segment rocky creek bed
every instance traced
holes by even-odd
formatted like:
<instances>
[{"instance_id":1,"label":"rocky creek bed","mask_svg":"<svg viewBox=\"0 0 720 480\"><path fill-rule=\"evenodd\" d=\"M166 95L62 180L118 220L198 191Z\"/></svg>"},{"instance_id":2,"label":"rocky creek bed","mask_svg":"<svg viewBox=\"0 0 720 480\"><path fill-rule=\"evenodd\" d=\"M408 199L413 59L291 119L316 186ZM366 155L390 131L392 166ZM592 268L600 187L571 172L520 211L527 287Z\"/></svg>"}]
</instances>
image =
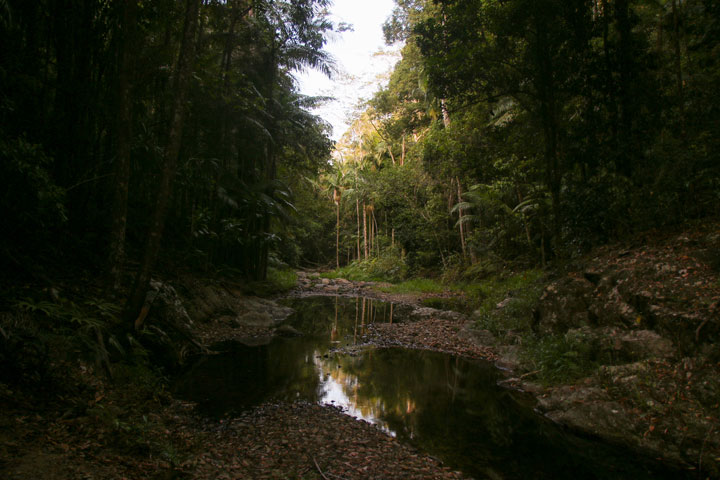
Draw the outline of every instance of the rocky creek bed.
<instances>
[{"instance_id":1,"label":"rocky creek bed","mask_svg":"<svg viewBox=\"0 0 720 480\"><path fill-rule=\"evenodd\" d=\"M688 233L657 235L650 246L643 240L607 247L558 273L544 290L533 328L549 335L575 336L620 359L569 385L543 386L518 361L524 345L499 339L486 331L478 330L469 316L420 307L418 296L383 294L372 284L300 276L300 288L293 295L363 295L393 301L413 322L370 327L361 342L368 346L399 346L427 349L495 361L508 372L502 383L531 393L537 400L537 411L571 429L643 452L679 467L695 478L720 478L720 359L717 347L720 317L720 228L714 223ZM10 479L43 478L461 478L459 474L443 468L438 461L397 441L372 426L346 416L333 408L303 403L263 404L234 419L212 420L199 415L191 404L178 401L155 384L140 393L124 391L117 371L114 384L102 379L97 363L58 363L69 386L53 397L0 384L0 477ZM273 301L245 296L234 285L181 277L171 284L156 282L149 322L171 332L166 340L175 347L164 351L162 343L155 346L160 361L178 362L218 341L231 339L251 345L267 344L275 335L294 335L282 325L291 311Z\"/></svg>"},{"instance_id":2,"label":"rocky creek bed","mask_svg":"<svg viewBox=\"0 0 720 480\"><path fill-rule=\"evenodd\" d=\"M464 477L446 468L437 460L401 442L374 426L346 415L336 408L302 402L266 403L250 409L237 418L211 419L199 413L193 403L176 400L159 385L151 384L144 391L123 390L123 376L135 373L115 371L115 382L109 382L96 373L99 365L84 362L78 365L64 364L64 382L76 386L58 396L47 397L36 391L14 391L2 385L0 389L0 477L11 479L59 479L270 478L347 479L388 478L447 479ZM230 340L249 345L265 345L278 335L293 335L281 325L293 311L273 301L244 295L232 284L211 284L187 277L176 283L176 287L160 282L153 282L151 313L147 321L168 332L165 341L155 345L156 361L175 363L195 353L212 353L210 345Z\"/></svg>"}]
</instances>

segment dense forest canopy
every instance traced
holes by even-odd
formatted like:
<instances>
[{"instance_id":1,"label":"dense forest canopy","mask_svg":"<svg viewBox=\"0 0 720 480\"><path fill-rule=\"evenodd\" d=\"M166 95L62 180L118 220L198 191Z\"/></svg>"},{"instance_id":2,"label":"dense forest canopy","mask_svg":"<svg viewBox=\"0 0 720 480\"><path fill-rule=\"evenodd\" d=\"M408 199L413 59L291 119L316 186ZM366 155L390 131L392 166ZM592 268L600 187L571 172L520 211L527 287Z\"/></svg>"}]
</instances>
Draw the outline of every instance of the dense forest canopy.
<instances>
[{"instance_id":1,"label":"dense forest canopy","mask_svg":"<svg viewBox=\"0 0 720 480\"><path fill-rule=\"evenodd\" d=\"M301 191L311 189L311 181L327 164L332 145L328 136L329 125L307 111L317 100L299 94L292 72L312 67L330 75L334 70L333 60L323 51L326 35L336 27L327 19L328 0L126 1L93 0L29 2L12 0L0 2L0 75L2 87L0 106L0 177L4 186L0 207L6 225L0 246L3 270L31 278L51 259L102 270L116 286L128 263L140 262L139 290L145 288L156 257L175 258L194 268L229 267L251 278L264 278L271 259L297 263L301 257L317 261L311 247L318 227L300 222L294 211L303 204Z\"/></svg>"},{"instance_id":2,"label":"dense forest canopy","mask_svg":"<svg viewBox=\"0 0 720 480\"><path fill-rule=\"evenodd\" d=\"M74 264L100 272L110 285L130 287L129 271L136 277L126 309L129 318L136 314L157 260L203 269L231 271L248 278L263 279L272 265L355 265L384 278L465 270L477 273L492 265L511 263L531 266L574 256L592 246L635 232L716 214L720 205L720 103L716 89L720 78L720 4L710 0L399 0L384 28L387 43L402 42L402 55L388 83L365 104L333 152L328 123L308 112L321 99L302 96L291 73L312 67L332 76L335 64L323 49L329 33L341 29L329 20L329 0L119 0L7 1L0 1L0 177L4 187L0 206L6 227L0 241L2 269L25 278L37 278L48 263Z\"/></svg>"},{"instance_id":3,"label":"dense forest canopy","mask_svg":"<svg viewBox=\"0 0 720 480\"><path fill-rule=\"evenodd\" d=\"M401 0L383 28L388 42L404 42L401 61L396 65L388 85L378 92L337 147L343 159L333 178L344 178L347 192L338 224L340 257L369 258L360 244L368 243L379 269L385 251L412 272L450 271L493 263L544 264L552 259L573 257L593 246L637 232L716 214L720 199L720 163L717 157L720 121L716 88L719 78L718 48L720 9L716 2L704 0L630 1L585 0L509 1L475 0Z\"/></svg>"}]
</instances>

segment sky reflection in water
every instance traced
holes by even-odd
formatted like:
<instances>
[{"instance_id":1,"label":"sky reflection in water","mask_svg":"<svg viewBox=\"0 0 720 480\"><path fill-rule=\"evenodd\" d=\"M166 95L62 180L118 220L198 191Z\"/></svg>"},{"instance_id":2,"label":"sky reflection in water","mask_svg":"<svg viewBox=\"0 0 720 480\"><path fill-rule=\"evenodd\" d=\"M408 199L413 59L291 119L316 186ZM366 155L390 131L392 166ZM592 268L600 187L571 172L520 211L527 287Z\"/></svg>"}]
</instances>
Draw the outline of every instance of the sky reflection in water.
<instances>
[{"instance_id":1,"label":"sky reflection in water","mask_svg":"<svg viewBox=\"0 0 720 480\"><path fill-rule=\"evenodd\" d=\"M290 323L304 335L297 338L277 338L268 345L256 347L235 346L223 354L201 358L176 381L175 390L178 395L198 402L202 411L214 417L231 416L265 401L292 401L298 399L335 405L354 417L370 422L399 439L407 441L469 475L480 478L593 478L604 479L681 478L679 474L624 449L570 435L534 413L523 397L497 386L497 370L487 362L469 361L439 353L401 349L370 349L356 355L329 354L332 347L356 345L369 324L402 320L401 310L388 304L365 299L322 297L295 299L288 304L298 311Z\"/></svg>"}]
</instances>

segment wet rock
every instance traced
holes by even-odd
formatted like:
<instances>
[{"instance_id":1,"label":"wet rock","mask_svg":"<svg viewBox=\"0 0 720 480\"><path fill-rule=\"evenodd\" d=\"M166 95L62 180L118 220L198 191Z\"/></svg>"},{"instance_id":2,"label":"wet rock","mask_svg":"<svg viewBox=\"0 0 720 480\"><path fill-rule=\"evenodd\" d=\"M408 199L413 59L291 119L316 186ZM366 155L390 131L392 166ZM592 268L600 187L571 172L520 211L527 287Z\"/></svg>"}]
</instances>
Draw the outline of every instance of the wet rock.
<instances>
[{"instance_id":1,"label":"wet rock","mask_svg":"<svg viewBox=\"0 0 720 480\"><path fill-rule=\"evenodd\" d=\"M554 391L550 395L538 397L538 408L547 417L556 422L574 429L598 435L608 440L631 445L637 443L628 432L633 430L633 426L639 423L638 419L624 408L621 404L611 399L604 390L597 387L565 387Z\"/></svg>"},{"instance_id":2,"label":"wet rock","mask_svg":"<svg viewBox=\"0 0 720 480\"><path fill-rule=\"evenodd\" d=\"M519 345L504 345L496 348L497 359L495 364L499 369L507 371L513 371L517 370L520 364L520 358L521 350Z\"/></svg>"},{"instance_id":3,"label":"wet rock","mask_svg":"<svg viewBox=\"0 0 720 480\"><path fill-rule=\"evenodd\" d=\"M266 328L274 326L275 320L271 317L269 313L261 311L251 311L235 317L235 326L243 326L264 327Z\"/></svg>"},{"instance_id":4,"label":"wet rock","mask_svg":"<svg viewBox=\"0 0 720 480\"><path fill-rule=\"evenodd\" d=\"M288 318L295 311L288 307L282 306L271 300L254 297L246 297L240 300L240 307L246 311L238 316L237 323L240 325L252 326L269 327L277 326Z\"/></svg>"}]
</instances>

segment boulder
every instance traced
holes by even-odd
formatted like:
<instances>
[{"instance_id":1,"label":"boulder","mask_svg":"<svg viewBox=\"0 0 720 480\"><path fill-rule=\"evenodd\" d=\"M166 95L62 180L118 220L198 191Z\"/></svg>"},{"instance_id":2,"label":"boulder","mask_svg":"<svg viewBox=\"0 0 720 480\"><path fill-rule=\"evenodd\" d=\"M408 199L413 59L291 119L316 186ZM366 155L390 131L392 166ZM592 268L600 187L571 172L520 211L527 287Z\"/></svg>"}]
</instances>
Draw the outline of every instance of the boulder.
<instances>
[{"instance_id":1,"label":"boulder","mask_svg":"<svg viewBox=\"0 0 720 480\"><path fill-rule=\"evenodd\" d=\"M288 307L282 306L271 300L254 297L237 298L237 309L241 311L236 318L236 322L238 326L246 326L272 328L278 325L287 319L295 311Z\"/></svg>"},{"instance_id":2,"label":"boulder","mask_svg":"<svg viewBox=\"0 0 720 480\"><path fill-rule=\"evenodd\" d=\"M489 330L473 328L474 323L470 322L458 332L459 338L469 339L478 345L485 346L493 346L496 342L496 338Z\"/></svg>"},{"instance_id":3,"label":"boulder","mask_svg":"<svg viewBox=\"0 0 720 480\"><path fill-rule=\"evenodd\" d=\"M628 332L623 335L619 338L620 349L627 358L636 359L642 359L651 357L662 358L672 357L675 351L672 341L664 338L654 331L648 330L637 330Z\"/></svg>"},{"instance_id":4,"label":"boulder","mask_svg":"<svg viewBox=\"0 0 720 480\"><path fill-rule=\"evenodd\" d=\"M236 317L234 322L235 326L242 327L240 326L260 327L269 328L274 326L275 322L268 312L260 311L250 311Z\"/></svg>"}]
</instances>

